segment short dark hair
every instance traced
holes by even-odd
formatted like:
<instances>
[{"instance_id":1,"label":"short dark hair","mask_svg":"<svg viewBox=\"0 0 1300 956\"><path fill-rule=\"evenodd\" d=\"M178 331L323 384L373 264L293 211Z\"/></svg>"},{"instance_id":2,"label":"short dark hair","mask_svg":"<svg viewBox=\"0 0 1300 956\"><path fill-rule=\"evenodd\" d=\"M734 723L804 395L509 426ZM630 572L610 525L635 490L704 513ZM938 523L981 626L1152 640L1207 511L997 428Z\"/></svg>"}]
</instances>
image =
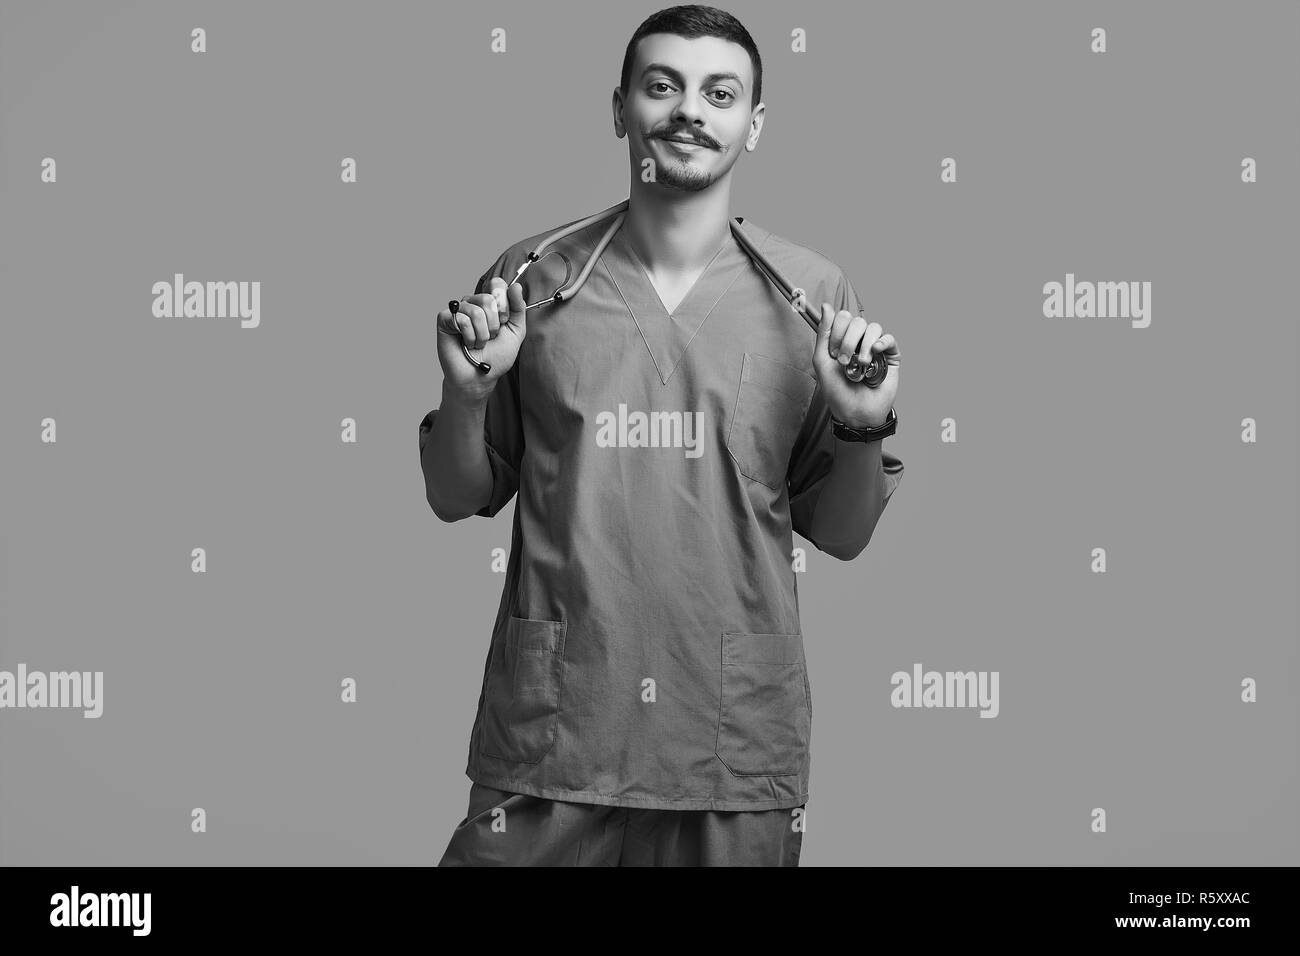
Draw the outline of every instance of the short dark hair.
<instances>
[{"instance_id":1,"label":"short dark hair","mask_svg":"<svg viewBox=\"0 0 1300 956\"><path fill-rule=\"evenodd\" d=\"M621 73L621 90L624 97L628 95L630 75L638 42L646 35L658 33L671 34L691 39L703 36L716 37L739 44L749 53L753 69L754 83L751 98L751 109L761 100L762 63L756 44L746 28L731 14L715 7L691 4L676 6L657 11L640 24L627 45Z\"/></svg>"}]
</instances>

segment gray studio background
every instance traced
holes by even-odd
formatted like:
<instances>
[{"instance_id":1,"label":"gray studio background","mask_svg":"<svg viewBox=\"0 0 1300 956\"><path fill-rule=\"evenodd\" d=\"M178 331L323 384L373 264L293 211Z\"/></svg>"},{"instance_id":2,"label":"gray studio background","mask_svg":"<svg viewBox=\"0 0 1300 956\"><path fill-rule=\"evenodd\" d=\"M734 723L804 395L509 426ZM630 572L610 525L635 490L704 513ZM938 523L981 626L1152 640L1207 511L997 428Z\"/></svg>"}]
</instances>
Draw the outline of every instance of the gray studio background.
<instances>
[{"instance_id":1,"label":"gray studio background","mask_svg":"<svg viewBox=\"0 0 1300 956\"><path fill-rule=\"evenodd\" d=\"M466 748L503 575L489 572L490 549L509 546L513 504L495 518L441 524L424 502L416 426L441 397L432 317L513 242L627 196L627 145L613 136L609 102L630 33L662 3L6 3L0 8L1 456L0 669L104 671L104 712L0 710L0 861L6 864L433 864L467 808ZM1292 3L763 3L730 3L762 51L767 119L758 151L739 160L733 209L839 263L903 353L899 435L886 440L907 469L866 553L847 565L812 549L799 586L814 705L812 787L803 864L1297 864L1297 312L1300 10ZM1000 714L891 708L889 675L920 661L927 669L1000 671ZM154 319L151 286L178 271L197 281L261 281L261 327L241 330L237 319ZM1080 281L1152 281L1152 321L1042 318L1042 285L1070 272ZM1092 27L1107 28L1109 53L1088 52ZM1258 419L1259 444L1239 441L1241 418ZM490 55L489 32L506 28L510 52ZM58 419L58 444L39 442L43 417ZM1257 159L1260 182L1240 183L1242 157ZM808 54L789 52L792 28L808 30ZM342 418L357 419L359 443L339 442ZM1107 548L1108 573L1089 572L1092 548ZM208 573L190 572L191 548L207 548ZM345 156L359 161L356 186L338 179ZM340 703L340 680L358 680L358 703ZM957 159L957 183L939 183L940 160ZM58 184L39 181L43 157L57 159ZM207 29L208 53L189 52L193 27ZM1240 702L1242 678L1258 680L1259 702ZM1092 807L1107 809L1107 833L1090 832ZM957 444L938 441L946 417L958 420ZM207 833L190 832L193 807L207 810Z\"/></svg>"}]
</instances>

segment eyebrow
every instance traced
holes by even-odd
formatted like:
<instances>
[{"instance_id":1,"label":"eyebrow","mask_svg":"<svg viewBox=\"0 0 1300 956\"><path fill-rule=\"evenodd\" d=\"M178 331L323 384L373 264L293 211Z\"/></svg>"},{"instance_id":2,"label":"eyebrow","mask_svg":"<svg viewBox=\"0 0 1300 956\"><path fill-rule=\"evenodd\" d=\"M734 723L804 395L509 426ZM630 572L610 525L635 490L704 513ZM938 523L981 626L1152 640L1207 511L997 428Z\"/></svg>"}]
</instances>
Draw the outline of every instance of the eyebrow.
<instances>
[{"instance_id":1,"label":"eyebrow","mask_svg":"<svg viewBox=\"0 0 1300 956\"><path fill-rule=\"evenodd\" d=\"M659 63L651 63L645 67L641 75L643 79L648 74L655 71L661 72L671 77L679 83L684 83L684 77L679 71L668 65ZM744 84L738 75L732 72L715 72L707 75L704 79L705 83L720 80L734 80L743 92Z\"/></svg>"}]
</instances>

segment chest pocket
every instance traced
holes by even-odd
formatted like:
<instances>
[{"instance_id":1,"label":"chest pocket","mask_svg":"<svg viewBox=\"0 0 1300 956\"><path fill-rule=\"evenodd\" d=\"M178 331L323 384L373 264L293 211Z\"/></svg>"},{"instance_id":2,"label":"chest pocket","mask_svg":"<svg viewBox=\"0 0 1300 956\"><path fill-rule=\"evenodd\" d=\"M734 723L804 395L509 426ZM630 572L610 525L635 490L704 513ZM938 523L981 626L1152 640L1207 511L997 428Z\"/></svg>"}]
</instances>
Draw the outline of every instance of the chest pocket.
<instances>
[{"instance_id":1,"label":"chest pocket","mask_svg":"<svg viewBox=\"0 0 1300 956\"><path fill-rule=\"evenodd\" d=\"M780 489L785 480L791 452L816 388L816 380L813 375L787 363L752 353L744 353L740 383L725 443L741 474L774 490Z\"/></svg>"}]
</instances>

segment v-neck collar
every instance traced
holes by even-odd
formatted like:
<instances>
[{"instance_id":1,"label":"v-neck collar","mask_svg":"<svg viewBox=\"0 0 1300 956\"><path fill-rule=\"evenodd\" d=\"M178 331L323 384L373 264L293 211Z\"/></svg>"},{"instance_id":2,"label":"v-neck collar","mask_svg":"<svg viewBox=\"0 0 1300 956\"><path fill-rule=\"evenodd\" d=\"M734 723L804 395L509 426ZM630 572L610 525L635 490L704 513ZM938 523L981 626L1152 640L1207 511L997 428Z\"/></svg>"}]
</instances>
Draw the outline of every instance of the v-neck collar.
<instances>
[{"instance_id":1,"label":"v-neck collar","mask_svg":"<svg viewBox=\"0 0 1300 956\"><path fill-rule=\"evenodd\" d=\"M728 228L722 244L672 313L668 311L649 277L649 271L625 237L621 226L605 251L616 248L617 254L612 256L602 254L601 258L641 335L662 382L666 384L698 331L740 273L746 257Z\"/></svg>"}]
</instances>

